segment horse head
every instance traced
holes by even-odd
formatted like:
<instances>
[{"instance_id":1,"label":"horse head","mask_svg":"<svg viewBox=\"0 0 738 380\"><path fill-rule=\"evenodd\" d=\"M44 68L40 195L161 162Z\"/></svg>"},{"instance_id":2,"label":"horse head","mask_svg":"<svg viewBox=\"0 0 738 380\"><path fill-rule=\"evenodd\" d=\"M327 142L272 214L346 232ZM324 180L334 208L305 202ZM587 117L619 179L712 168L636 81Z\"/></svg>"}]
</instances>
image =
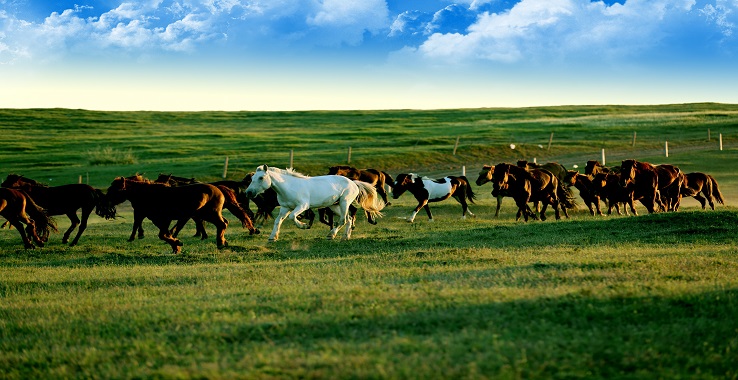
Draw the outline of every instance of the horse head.
<instances>
[{"instance_id":1,"label":"horse head","mask_svg":"<svg viewBox=\"0 0 738 380\"><path fill-rule=\"evenodd\" d=\"M269 169L268 165L262 165L258 167L251 177L251 182L247 188L245 193L248 198L253 198L265 191L267 189L271 187L272 183L271 178L269 174Z\"/></svg>"},{"instance_id":2,"label":"horse head","mask_svg":"<svg viewBox=\"0 0 738 380\"><path fill-rule=\"evenodd\" d=\"M396 179L392 186L392 195L394 199L397 199L414 184L415 180L419 177L413 173L407 174L399 174Z\"/></svg>"},{"instance_id":3,"label":"horse head","mask_svg":"<svg viewBox=\"0 0 738 380\"><path fill-rule=\"evenodd\" d=\"M578 171L570 170L568 170L563 178L563 180L564 184L569 185L575 185L578 177L579 173Z\"/></svg>"},{"instance_id":4,"label":"horse head","mask_svg":"<svg viewBox=\"0 0 738 380\"><path fill-rule=\"evenodd\" d=\"M502 163L494 166L494 170L492 174L491 179L493 183L493 188L498 191L502 190L506 190L509 186L508 182L510 174L510 164Z\"/></svg>"},{"instance_id":5,"label":"horse head","mask_svg":"<svg viewBox=\"0 0 738 380\"><path fill-rule=\"evenodd\" d=\"M488 165L484 165L482 169L479 173L479 175L476 181L476 186L480 186L492 180L492 174L495 167L493 166Z\"/></svg>"},{"instance_id":6,"label":"horse head","mask_svg":"<svg viewBox=\"0 0 738 380\"><path fill-rule=\"evenodd\" d=\"M623 160L621 166L620 175L620 179L619 183L622 187L626 187L635 180L636 172L636 167L637 161L630 159L626 160Z\"/></svg>"},{"instance_id":7,"label":"horse head","mask_svg":"<svg viewBox=\"0 0 738 380\"><path fill-rule=\"evenodd\" d=\"M116 205L122 203L126 200L126 187L128 180L124 177L116 177L108 188L106 193L106 197L110 205Z\"/></svg>"}]
</instances>

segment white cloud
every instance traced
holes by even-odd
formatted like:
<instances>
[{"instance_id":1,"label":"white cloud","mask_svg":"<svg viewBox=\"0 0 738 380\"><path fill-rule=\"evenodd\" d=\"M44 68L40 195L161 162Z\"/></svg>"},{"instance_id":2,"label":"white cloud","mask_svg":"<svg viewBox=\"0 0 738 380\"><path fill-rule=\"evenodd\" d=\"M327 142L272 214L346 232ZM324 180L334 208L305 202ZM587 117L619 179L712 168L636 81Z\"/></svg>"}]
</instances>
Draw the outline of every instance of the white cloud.
<instances>
[{"instance_id":1,"label":"white cloud","mask_svg":"<svg viewBox=\"0 0 738 380\"><path fill-rule=\"evenodd\" d=\"M389 12L385 0L323 0L315 10L313 14L307 17L307 25L328 29L340 33L336 37L337 42L346 42L353 44L361 42L364 31L376 32L389 26Z\"/></svg>"},{"instance_id":2,"label":"white cloud","mask_svg":"<svg viewBox=\"0 0 738 380\"><path fill-rule=\"evenodd\" d=\"M616 3L611 6L588 0L522 0L508 11L501 13L482 13L466 33L433 34L417 49L425 58L455 62L473 60L505 62L535 62L566 61L587 57L604 60L626 58L657 46L676 29L675 22L696 22L696 0L629 0L622 4ZM701 13L724 31L727 36L735 26L727 18L736 7L738 0L717 0L718 6L706 5Z\"/></svg>"}]
</instances>

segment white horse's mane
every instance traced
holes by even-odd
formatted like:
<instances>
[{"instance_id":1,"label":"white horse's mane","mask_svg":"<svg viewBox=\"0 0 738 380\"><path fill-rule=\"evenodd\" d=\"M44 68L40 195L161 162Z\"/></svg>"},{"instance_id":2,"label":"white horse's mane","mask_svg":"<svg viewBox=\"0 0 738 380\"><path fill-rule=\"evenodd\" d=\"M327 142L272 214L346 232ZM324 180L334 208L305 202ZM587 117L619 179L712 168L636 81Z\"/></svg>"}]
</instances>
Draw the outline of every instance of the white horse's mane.
<instances>
[{"instance_id":1,"label":"white horse's mane","mask_svg":"<svg viewBox=\"0 0 738 380\"><path fill-rule=\"evenodd\" d=\"M270 171L274 171L281 174L286 175L288 175L299 178L310 178L310 176L305 175L296 171L292 168L282 169L270 166L269 169Z\"/></svg>"}]
</instances>

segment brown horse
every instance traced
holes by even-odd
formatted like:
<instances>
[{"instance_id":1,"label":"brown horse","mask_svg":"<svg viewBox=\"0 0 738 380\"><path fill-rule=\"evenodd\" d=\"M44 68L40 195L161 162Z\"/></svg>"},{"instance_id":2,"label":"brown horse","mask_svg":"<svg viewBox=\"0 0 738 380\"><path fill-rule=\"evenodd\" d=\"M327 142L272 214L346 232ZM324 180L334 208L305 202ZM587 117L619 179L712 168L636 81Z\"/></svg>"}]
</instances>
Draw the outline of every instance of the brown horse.
<instances>
[{"instance_id":1,"label":"brown horse","mask_svg":"<svg viewBox=\"0 0 738 380\"><path fill-rule=\"evenodd\" d=\"M466 177L464 176L449 176L439 179L420 178L417 174L412 173L398 175L396 180L393 185L393 198L398 199L405 191L409 191L419 203L407 221L412 223L420 209L424 208L429 218L429 222L434 220L428 203L442 201L452 197L458 201L462 207L462 218L465 218L467 213L472 216L475 216L468 208L467 200L473 204L476 197Z\"/></svg>"},{"instance_id":2,"label":"brown horse","mask_svg":"<svg viewBox=\"0 0 738 380\"><path fill-rule=\"evenodd\" d=\"M11 225L17 229L20 235L26 249L32 249L35 247L31 241L29 235L39 247L44 247L44 241L48 236L51 230L56 231L56 226L53 220L49 218L45 211L41 208L26 194L20 190L5 188L0 188L0 216L3 216ZM26 229L22 228L25 223Z\"/></svg>"},{"instance_id":3,"label":"brown horse","mask_svg":"<svg viewBox=\"0 0 738 380\"><path fill-rule=\"evenodd\" d=\"M481 186L486 183L492 181L492 175L494 170L494 166L484 165L482 169L479 173L478 177L475 183L477 186ZM500 192L493 189L492 194L497 200L495 213L495 217L499 217L499 213L502 203L503 197L508 196L506 192Z\"/></svg>"},{"instance_id":4,"label":"brown horse","mask_svg":"<svg viewBox=\"0 0 738 380\"><path fill-rule=\"evenodd\" d=\"M386 173L375 169L357 169L357 168L345 165L331 166L328 173L330 175L340 175L353 180L357 180L369 183L374 186L384 202L386 207L390 205L387 198L387 194L385 189L385 185L394 183L393 178Z\"/></svg>"},{"instance_id":5,"label":"brown horse","mask_svg":"<svg viewBox=\"0 0 738 380\"><path fill-rule=\"evenodd\" d=\"M620 208L621 202L629 207L634 216L638 215L633 202L641 198L634 198L634 194L632 188L625 188L620 185L620 175L610 172L599 171L592 180L592 188L594 193L601 198L607 200L608 206L608 210L607 214L611 215L614 206L618 215L622 215ZM627 216L627 208L623 207ZM636 197L641 197L639 193Z\"/></svg>"},{"instance_id":6,"label":"brown horse","mask_svg":"<svg viewBox=\"0 0 738 380\"><path fill-rule=\"evenodd\" d=\"M685 175L685 181L681 189L682 196L693 197L700 203L703 210L706 209L706 202L708 202L713 211L715 208L713 198L719 203L724 205L725 201L719 189L717 181L710 175L699 172L692 172Z\"/></svg>"},{"instance_id":7,"label":"brown horse","mask_svg":"<svg viewBox=\"0 0 738 380\"><path fill-rule=\"evenodd\" d=\"M216 242L218 248L226 247L225 232L228 224L221 214L225 201L225 197L220 189L215 186L207 184L196 184L177 187L172 187L161 184L128 180L122 177L117 177L111 184L107 192L107 196L112 204L116 205L129 200L134 210L134 232L145 218L150 219L159 230L159 238L171 245L174 254L181 252L182 242L176 238L172 237L169 227L173 220L178 220L174 230L180 230L190 218L200 218L213 224L217 227Z\"/></svg>"},{"instance_id":8,"label":"brown horse","mask_svg":"<svg viewBox=\"0 0 738 380\"><path fill-rule=\"evenodd\" d=\"M678 167L669 164L655 165L630 159L622 161L620 176L620 185L625 188L632 188L633 192L634 198L641 198L640 201L647 209L649 213L653 213L657 204L662 208L666 210L674 210L678 209L681 198L680 190L684 181L684 175ZM664 204L661 199L662 195L667 202Z\"/></svg>"},{"instance_id":9,"label":"brown horse","mask_svg":"<svg viewBox=\"0 0 738 380\"><path fill-rule=\"evenodd\" d=\"M505 163L496 164L492 176L493 182L493 186L501 191L505 191L513 197L518 207L518 211L516 215L516 220L519 220L522 214L527 222L529 217L536 218L527 203L538 201L544 204L540 213L541 221L546 219L545 212L549 204L554 208L556 219L560 219L559 206L560 185L557 177L549 171L544 169L537 169L527 170L521 167ZM566 208L563 209L566 214Z\"/></svg>"},{"instance_id":10,"label":"brown horse","mask_svg":"<svg viewBox=\"0 0 738 380\"><path fill-rule=\"evenodd\" d=\"M602 216L603 214L600 208L600 196L595 192L593 182L587 175L580 175L578 171L573 171L569 170L564 178L564 181L567 186L574 186L579 192L580 197L582 198L589 210L591 215L595 216L595 208L596 210L596 214Z\"/></svg>"},{"instance_id":11,"label":"brown horse","mask_svg":"<svg viewBox=\"0 0 738 380\"><path fill-rule=\"evenodd\" d=\"M567 218L568 218L568 213L565 209L572 209L576 208L576 202L572 189L571 191L570 186L565 180L568 170L562 165L557 162L551 162L543 164L531 163L525 160L519 160L516 165L527 170L540 169L547 170L556 176L560 186L558 190L560 205ZM538 202L535 202L536 210L539 210Z\"/></svg>"},{"instance_id":12,"label":"brown horse","mask_svg":"<svg viewBox=\"0 0 738 380\"><path fill-rule=\"evenodd\" d=\"M584 174L593 177L598 174L602 172L607 173L613 173L615 174L620 172L620 166L607 167L603 165L597 160L589 160L586 165Z\"/></svg>"},{"instance_id":13,"label":"brown horse","mask_svg":"<svg viewBox=\"0 0 738 380\"><path fill-rule=\"evenodd\" d=\"M20 175L10 174L0 186L10 188L20 189L26 192L40 206L46 210L48 215L65 215L69 218L71 225L64 234L62 241L65 245L74 229L79 226L77 233L70 246L76 245L87 226L88 219L93 210L101 217L110 217L110 212L105 201L105 197L102 191L85 184L71 184L51 187ZM81 219L76 214L81 208Z\"/></svg>"},{"instance_id":14,"label":"brown horse","mask_svg":"<svg viewBox=\"0 0 738 380\"><path fill-rule=\"evenodd\" d=\"M249 185L243 181L222 180L222 181L209 182L209 184L216 186L222 191L225 197L225 202L224 207L239 218L244 225L252 233L260 233L253 226L254 213L248 207L248 202L249 198L245 195L245 190ZM153 182L162 183L171 186L181 186L201 183L194 178L177 177L170 174L159 174L159 177ZM204 241L208 236L203 224L202 220L194 218L196 229L195 237L199 237ZM171 235L176 238L180 230L174 230ZM246 217L242 217L245 212Z\"/></svg>"}]
</instances>

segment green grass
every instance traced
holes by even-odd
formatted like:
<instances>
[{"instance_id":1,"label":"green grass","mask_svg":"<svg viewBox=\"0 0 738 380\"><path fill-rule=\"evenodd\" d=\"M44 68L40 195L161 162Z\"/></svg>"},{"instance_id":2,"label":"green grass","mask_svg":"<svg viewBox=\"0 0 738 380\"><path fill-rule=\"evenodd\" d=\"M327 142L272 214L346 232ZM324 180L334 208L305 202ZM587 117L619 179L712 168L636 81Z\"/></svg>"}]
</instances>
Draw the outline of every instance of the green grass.
<instances>
[{"instance_id":1,"label":"green grass","mask_svg":"<svg viewBox=\"0 0 738 380\"><path fill-rule=\"evenodd\" d=\"M552 150L537 160L556 159L569 165L599 158L600 149L653 162L665 162L658 137L667 133L675 148L669 160L687 171L697 170L715 174L729 203L715 211L697 210L697 201L684 200L682 212L634 217L592 217L578 209L569 220L515 223L513 202L506 198L500 218L496 220L489 185L475 188L480 201L470 207L479 217L463 220L454 200L432 205L434 224L420 213L413 225L405 222L415 202L408 194L393 202L375 227L361 216L351 241L326 241L327 226L302 231L286 221L278 243L265 242L271 226L263 226L261 235L251 236L233 222L227 233L228 247L218 251L212 238L204 242L188 236L195 232L191 223L183 230L184 253L174 256L147 220L145 239L127 242L133 216L124 207L122 217L110 222L94 216L78 247L65 247L56 233L45 248L24 251L16 231L0 229L0 378L587 378L738 378L738 228L735 136L738 106L708 104L652 107L574 107L492 110L256 113L102 113L68 110L0 110L0 124L30 138L5 133L0 142L0 162L5 169L56 183L72 182L89 169L92 184L104 188L114 176L140 171L218 178L222 171L221 154L229 154L233 177L284 156L285 149L303 149L309 165L297 169L316 174L345 158L347 141L354 147L354 158L395 174L416 167L431 173L455 173L465 164L472 179L477 164L516 160L521 148L540 151L555 126ZM90 165L86 152L106 146L114 152L133 152L136 164ZM512 152L505 146L513 133L520 148ZM462 136L459 153L451 155L456 134ZM724 151L713 148L719 132L724 137ZM638 147L630 147L633 128L638 128ZM712 145L705 144L707 127L714 133ZM56 217L61 229L69 226L65 217Z\"/></svg>"}]
</instances>

